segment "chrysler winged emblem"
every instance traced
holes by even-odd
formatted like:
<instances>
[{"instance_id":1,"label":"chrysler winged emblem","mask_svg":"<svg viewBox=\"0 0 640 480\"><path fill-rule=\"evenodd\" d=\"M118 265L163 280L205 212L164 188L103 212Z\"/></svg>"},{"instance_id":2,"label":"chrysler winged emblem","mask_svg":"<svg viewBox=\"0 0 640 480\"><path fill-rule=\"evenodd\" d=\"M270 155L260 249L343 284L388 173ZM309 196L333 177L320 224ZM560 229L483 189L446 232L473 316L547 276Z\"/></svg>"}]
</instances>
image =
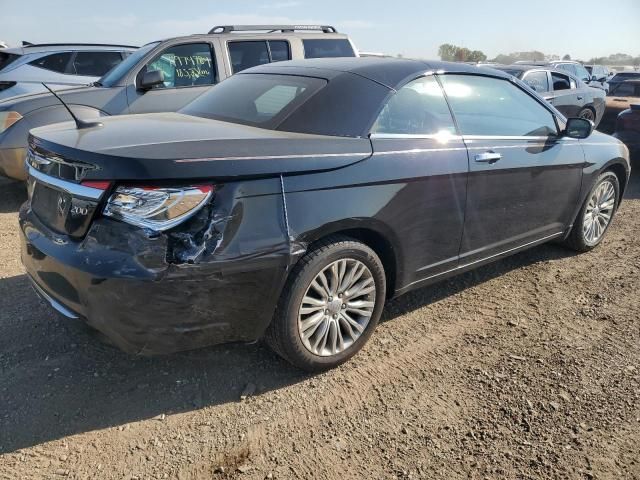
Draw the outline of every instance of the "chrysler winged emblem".
<instances>
[{"instance_id":1,"label":"chrysler winged emblem","mask_svg":"<svg viewBox=\"0 0 640 480\"><path fill-rule=\"evenodd\" d=\"M60 194L58 197L57 204L57 208L58 212L61 216L65 214L65 210L67 205L67 200L63 194Z\"/></svg>"}]
</instances>

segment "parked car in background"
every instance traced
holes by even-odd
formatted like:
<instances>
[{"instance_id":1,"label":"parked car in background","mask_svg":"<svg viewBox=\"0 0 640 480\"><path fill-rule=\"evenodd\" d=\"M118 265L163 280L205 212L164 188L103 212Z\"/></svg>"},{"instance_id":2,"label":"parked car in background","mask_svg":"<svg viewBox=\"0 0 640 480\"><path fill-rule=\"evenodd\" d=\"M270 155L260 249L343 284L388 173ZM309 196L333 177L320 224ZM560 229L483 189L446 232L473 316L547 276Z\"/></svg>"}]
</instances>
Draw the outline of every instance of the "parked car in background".
<instances>
[{"instance_id":1,"label":"parked car in background","mask_svg":"<svg viewBox=\"0 0 640 480\"><path fill-rule=\"evenodd\" d=\"M501 72L462 64L378 58L303 60L259 66L224 81L179 112L102 118L103 125L79 130L69 122L33 130L30 137L28 200L19 213L23 264L36 289L49 304L67 317L83 318L122 348L136 354L166 353L230 341L254 341L264 336L277 353L299 367L314 372L340 365L358 352L373 333L387 299L554 239L580 252L593 250L603 239L623 195L629 176L628 149L619 141L593 130L593 123L581 118L567 119L523 83Z\"/></svg>"},{"instance_id":2,"label":"parked car in background","mask_svg":"<svg viewBox=\"0 0 640 480\"><path fill-rule=\"evenodd\" d=\"M4 49L8 48L8 44L5 42L4 41L0 41L0 49Z\"/></svg>"},{"instance_id":3,"label":"parked car in background","mask_svg":"<svg viewBox=\"0 0 640 480\"><path fill-rule=\"evenodd\" d=\"M24 47L5 49L0 52L0 100L19 95L35 93L46 91L41 81L61 89L63 85L85 85L96 81L138 48L132 46L93 44L29 44Z\"/></svg>"},{"instance_id":4,"label":"parked car in background","mask_svg":"<svg viewBox=\"0 0 640 480\"><path fill-rule=\"evenodd\" d=\"M608 91L609 87L606 81L604 82L594 80L588 70L580 62L566 60L566 61L534 62L519 61L515 63L521 65L543 66L547 66L551 68L568 72L573 77L578 79L588 86Z\"/></svg>"},{"instance_id":5,"label":"parked car in background","mask_svg":"<svg viewBox=\"0 0 640 480\"><path fill-rule=\"evenodd\" d=\"M638 104L632 104L629 109L623 111L618 115L616 123L615 131L613 136L621 140L630 149L633 161L640 162L640 103Z\"/></svg>"},{"instance_id":6,"label":"parked car in background","mask_svg":"<svg viewBox=\"0 0 640 480\"><path fill-rule=\"evenodd\" d=\"M610 89L609 80L613 75L610 71L606 66L598 65L584 65L585 69L590 73L590 82L599 82L604 90L608 93Z\"/></svg>"},{"instance_id":7,"label":"parked car in background","mask_svg":"<svg viewBox=\"0 0 640 480\"><path fill-rule=\"evenodd\" d=\"M171 112L180 109L214 85L234 74L257 65L292 59L331 57L355 57L358 53L347 35L338 33L332 26L247 25L214 27L207 35L192 35L153 42L143 46L92 86L64 90L60 95L78 116L85 119L130 113ZM0 174L16 179L26 180L24 161L29 129L68 120L70 115L53 95L47 93L38 95L25 95L0 102L0 118L10 119L0 123Z\"/></svg>"},{"instance_id":8,"label":"parked car in background","mask_svg":"<svg viewBox=\"0 0 640 480\"><path fill-rule=\"evenodd\" d=\"M534 66L522 64L507 65L493 65L489 67L505 72L518 78L542 96L566 117L578 117L590 120L597 126L601 121L605 108L605 99L606 95L603 90L589 87L576 77L565 72L542 66Z\"/></svg>"},{"instance_id":9,"label":"parked car in background","mask_svg":"<svg viewBox=\"0 0 640 480\"><path fill-rule=\"evenodd\" d=\"M605 133L612 134L616 129L616 121L619 114L623 111L629 109L632 104L640 104L640 77L636 80L627 80L618 83L614 83L612 88L606 99L606 107L602 121L599 126L599 130Z\"/></svg>"},{"instance_id":10,"label":"parked car in background","mask_svg":"<svg viewBox=\"0 0 640 480\"><path fill-rule=\"evenodd\" d=\"M609 80L610 88L613 88L614 84L620 83L628 80L639 79L640 81L640 71L623 71L619 72L616 72L613 77Z\"/></svg>"}]
</instances>

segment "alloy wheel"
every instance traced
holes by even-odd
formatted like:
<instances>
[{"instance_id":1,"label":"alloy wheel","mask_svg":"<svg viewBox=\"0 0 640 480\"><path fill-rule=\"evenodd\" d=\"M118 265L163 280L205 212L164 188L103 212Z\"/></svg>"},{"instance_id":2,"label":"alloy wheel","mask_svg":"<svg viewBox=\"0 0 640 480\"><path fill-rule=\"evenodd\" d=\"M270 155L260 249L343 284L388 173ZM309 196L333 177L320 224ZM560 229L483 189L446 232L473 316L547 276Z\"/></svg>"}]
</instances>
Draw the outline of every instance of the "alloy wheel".
<instances>
[{"instance_id":1,"label":"alloy wheel","mask_svg":"<svg viewBox=\"0 0 640 480\"><path fill-rule=\"evenodd\" d=\"M616 192L615 187L612 182L606 180L599 184L589 200L584 216L583 223L583 234L586 242L592 245L596 244L603 236L612 219L614 211L616 199Z\"/></svg>"},{"instance_id":2,"label":"alloy wheel","mask_svg":"<svg viewBox=\"0 0 640 480\"><path fill-rule=\"evenodd\" d=\"M593 122L595 121L595 116L592 110L588 108L586 108L581 112L580 113L579 117L585 119L589 120Z\"/></svg>"},{"instance_id":3,"label":"alloy wheel","mask_svg":"<svg viewBox=\"0 0 640 480\"><path fill-rule=\"evenodd\" d=\"M336 355L350 348L364 333L372 317L376 301L376 285L372 272L364 263L347 257L334 262L325 267L315 276L304 295L298 313L298 331L305 348L315 355L326 357Z\"/></svg>"}]
</instances>

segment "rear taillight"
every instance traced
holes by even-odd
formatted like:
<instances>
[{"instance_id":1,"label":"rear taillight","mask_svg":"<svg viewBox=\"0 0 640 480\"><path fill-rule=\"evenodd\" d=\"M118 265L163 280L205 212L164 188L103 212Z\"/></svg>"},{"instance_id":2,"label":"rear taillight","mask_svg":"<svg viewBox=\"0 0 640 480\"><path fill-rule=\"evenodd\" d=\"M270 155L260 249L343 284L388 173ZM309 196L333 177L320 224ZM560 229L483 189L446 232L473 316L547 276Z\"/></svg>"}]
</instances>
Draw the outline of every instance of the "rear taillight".
<instances>
[{"instance_id":1,"label":"rear taillight","mask_svg":"<svg viewBox=\"0 0 640 480\"><path fill-rule=\"evenodd\" d=\"M214 186L207 185L170 188L160 187L144 187L140 186L132 187L119 186L110 197L104 209L103 214L139 227L148 228L155 231L164 231L174 227L188 219L196 213L204 206L214 193Z\"/></svg>"}]
</instances>

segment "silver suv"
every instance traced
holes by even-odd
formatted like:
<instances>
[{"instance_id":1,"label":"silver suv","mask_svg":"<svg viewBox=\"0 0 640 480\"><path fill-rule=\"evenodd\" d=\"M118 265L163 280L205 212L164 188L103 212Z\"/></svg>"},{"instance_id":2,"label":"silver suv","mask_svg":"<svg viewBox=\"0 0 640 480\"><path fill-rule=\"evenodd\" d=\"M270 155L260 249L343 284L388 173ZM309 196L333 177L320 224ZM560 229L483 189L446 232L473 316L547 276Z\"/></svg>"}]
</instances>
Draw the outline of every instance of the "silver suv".
<instances>
[{"instance_id":1,"label":"silver suv","mask_svg":"<svg viewBox=\"0 0 640 480\"><path fill-rule=\"evenodd\" d=\"M28 93L35 93L46 91L40 83L45 82L60 88L65 85L86 85L97 80L119 63L138 48L132 46L93 44L27 44L22 47L4 49L0 50L0 99Z\"/></svg>"},{"instance_id":2,"label":"silver suv","mask_svg":"<svg viewBox=\"0 0 640 480\"><path fill-rule=\"evenodd\" d=\"M174 38L150 43L140 48L90 87L68 89L60 92L60 96L81 119L89 119L107 115L112 115L178 111L212 86L232 75L245 69L262 64L293 59L360 56L347 35L340 34L332 26L288 25L215 26L209 33ZM29 130L36 127L70 120L69 114L52 94L45 94L16 97L0 102L0 174L17 179L26 179L24 161Z\"/></svg>"}]
</instances>

